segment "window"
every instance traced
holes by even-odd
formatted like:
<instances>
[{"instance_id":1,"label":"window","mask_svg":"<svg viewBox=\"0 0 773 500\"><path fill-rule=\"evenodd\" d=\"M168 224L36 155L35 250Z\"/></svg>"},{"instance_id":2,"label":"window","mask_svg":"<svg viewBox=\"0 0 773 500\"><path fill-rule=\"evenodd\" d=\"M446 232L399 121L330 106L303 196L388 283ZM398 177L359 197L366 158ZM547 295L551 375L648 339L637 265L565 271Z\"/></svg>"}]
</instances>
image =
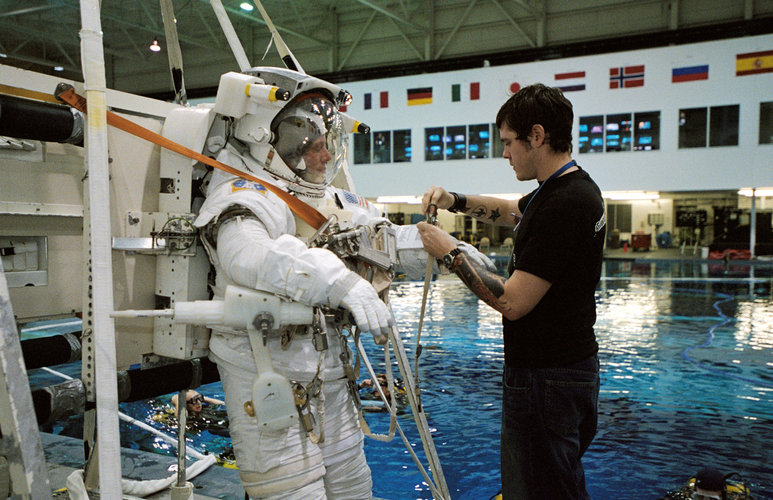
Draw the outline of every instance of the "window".
<instances>
[{"instance_id":1,"label":"window","mask_svg":"<svg viewBox=\"0 0 773 500\"><path fill-rule=\"evenodd\" d=\"M391 162L391 132L389 131L373 132L373 163L387 163Z\"/></svg>"},{"instance_id":2,"label":"window","mask_svg":"<svg viewBox=\"0 0 773 500\"><path fill-rule=\"evenodd\" d=\"M446 146L445 151L447 160L461 159L465 159L467 155L466 135L467 133L466 126L462 125L463 126L452 126L446 127Z\"/></svg>"},{"instance_id":3,"label":"window","mask_svg":"<svg viewBox=\"0 0 773 500\"><path fill-rule=\"evenodd\" d=\"M370 132L366 134L354 134L354 164L367 164L371 163L371 137Z\"/></svg>"},{"instance_id":4,"label":"window","mask_svg":"<svg viewBox=\"0 0 773 500\"><path fill-rule=\"evenodd\" d=\"M773 144L773 102L764 102L760 104L759 138L759 144Z\"/></svg>"},{"instance_id":5,"label":"window","mask_svg":"<svg viewBox=\"0 0 773 500\"><path fill-rule=\"evenodd\" d=\"M726 106L714 106L710 108L693 108L680 110L679 135L679 148L706 147L729 146L738 145L739 113L739 105L730 105Z\"/></svg>"},{"instance_id":6,"label":"window","mask_svg":"<svg viewBox=\"0 0 773 500\"><path fill-rule=\"evenodd\" d=\"M652 112L644 112L634 113L634 139L633 150L640 151L659 150L660 111L654 111Z\"/></svg>"},{"instance_id":7,"label":"window","mask_svg":"<svg viewBox=\"0 0 773 500\"><path fill-rule=\"evenodd\" d=\"M443 139L444 129L441 127L425 128L425 161L435 161L444 159L443 150Z\"/></svg>"},{"instance_id":8,"label":"window","mask_svg":"<svg viewBox=\"0 0 773 500\"><path fill-rule=\"evenodd\" d=\"M579 152L584 153L603 152L604 126L604 119L603 115L593 116L581 117L579 121L579 132L578 136L579 142Z\"/></svg>"},{"instance_id":9,"label":"window","mask_svg":"<svg viewBox=\"0 0 773 500\"><path fill-rule=\"evenodd\" d=\"M491 124L492 136L491 142L492 148L492 158L499 158L503 157L504 150L504 146L501 140L500 131L496 124Z\"/></svg>"},{"instance_id":10,"label":"window","mask_svg":"<svg viewBox=\"0 0 773 500\"><path fill-rule=\"evenodd\" d=\"M406 130L395 130L393 133L393 162L411 162L411 129Z\"/></svg>"},{"instance_id":11,"label":"window","mask_svg":"<svg viewBox=\"0 0 773 500\"><path fill-rule=\"evenodd\" d=\"M609 204L607 208L607 219L608 227L613 230L617 229L621 232L631 232L632 218L632 204Z\"/></svg>"},{"instance_id":12,"label":"window","mask_svg":"<svg viewBox=\"0 0 773 500\"><path fill-rule=\"evenodd\" d=\"M738 146L739 114L739 105L730 105L728 106L715 106L710 108L709 133L709 147L722 146Z\"/></svg>"},{"instance_id":13,"label":"window","mask_svg":"<svg viewBox=\"0 0 773 500\"><path fill-rule=\"evenodd\" d=\"M490 141L489 124L480 124L478 125L470 125L468 128L468 156L470 159L485 158L489 158Z\"/></svg>"},{"instance_id":14,"label":"window","mask_svg":"<svg viewBox=\"0 0 773 500\"><path fill-rule=\"evenodd\" d=\"M606 152L623 151L631 151L631 113L625 113L623 114L607 115L606 121L605 134Z\"/></svg>"},{"instance_id":15,"label":"window","mask_svg":"<svg viewBox=\"0 0 773 500\"><path fill-rule=\"evenodd\" d=\"M707 108L691 108L679 110L679 148L687 148L706 147L707 125Z\"/></svg>"}]
</instances>

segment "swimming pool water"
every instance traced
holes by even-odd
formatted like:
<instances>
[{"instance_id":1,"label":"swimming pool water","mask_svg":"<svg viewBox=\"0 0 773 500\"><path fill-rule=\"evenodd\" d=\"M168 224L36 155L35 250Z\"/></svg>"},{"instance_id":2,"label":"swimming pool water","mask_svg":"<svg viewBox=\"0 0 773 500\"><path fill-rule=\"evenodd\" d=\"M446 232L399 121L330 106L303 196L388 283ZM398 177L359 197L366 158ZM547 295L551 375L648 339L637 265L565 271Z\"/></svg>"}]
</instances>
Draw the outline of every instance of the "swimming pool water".
<instances>
[{"instance_id":1,"label":"swimming pool water","mask_svg":"<svg viewBox=\"0 0 773 500\"><path fill-rule=\"evenodd\" d=\"M773 300L770 267L719 266L713 268L705 264L619 262L607 261L597 293L598 315L596 330L600 346L601 384L598 433L584 459L588 489L593 499L656 498L677 487L706 464L741 473L757 499L773 498ZM489 499L499 488L498 452L503 354L500 316L474 297L457 279L439 279L432 283L422 334L423 351L420 361L422 400L453 499ZM366 439L365 448L374 479L374 496L392 499L431 499L429 490L397 436L390 444ZM394 283L390 297L412 367L423 282ZM165 452L168 446L133 428L122 444ZM158 402L121 404L123 412L147 420ZM419 456L424 457L411 415L407 413L398 418ZM191 444L214 451L228 445L218 436L199 436ZM373 432L387 432L388 414L370 413L365 415ZM372 362L383 361L383 355L366 336L363 340ZM222 398L219 383L202 388L203 393Z\"/></svg>"}]
</instances>

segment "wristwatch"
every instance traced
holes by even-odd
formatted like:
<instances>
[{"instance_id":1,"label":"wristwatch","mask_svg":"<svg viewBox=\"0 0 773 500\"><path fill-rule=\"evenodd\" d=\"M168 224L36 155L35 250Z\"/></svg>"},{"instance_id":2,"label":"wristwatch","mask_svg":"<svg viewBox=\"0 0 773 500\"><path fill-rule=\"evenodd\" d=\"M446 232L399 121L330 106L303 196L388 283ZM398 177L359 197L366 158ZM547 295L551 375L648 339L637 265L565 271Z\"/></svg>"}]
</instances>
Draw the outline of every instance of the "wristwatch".
<instances>
[{"instance_id":1,"label":"wristwatch","mask_svg":"<svg viewBox=\"0 0 773 500\"><path fill-rule=\"evenodd\" d=\"M461 251L457 246L448 253L444 255L439 260L450 272L453 266L454 260L457 255L461 253Z\"/></svg>"}]
</instances>

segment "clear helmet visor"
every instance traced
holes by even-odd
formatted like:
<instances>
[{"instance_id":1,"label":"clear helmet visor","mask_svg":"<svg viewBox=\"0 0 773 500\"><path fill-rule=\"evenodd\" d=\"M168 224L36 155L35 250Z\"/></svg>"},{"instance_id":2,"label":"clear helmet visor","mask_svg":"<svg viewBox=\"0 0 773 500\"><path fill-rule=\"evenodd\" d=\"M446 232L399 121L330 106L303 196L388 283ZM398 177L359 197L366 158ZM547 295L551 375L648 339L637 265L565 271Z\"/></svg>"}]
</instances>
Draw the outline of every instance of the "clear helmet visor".
<instances>
[{"instance_id":1,"label":"clear helmet visor","mask_svg":"<svg viewBox=\"0 0 773 500\"><path fill-rule=\"evenodd\" d=\"M343 125L343 121L332 101L317 91L299 95L285 106L277 115L271 125L273 136L272 144L287 167L302 180L312 184L326 186L332 182L344 161L346 154L347 136Z\"/></svg>"}]
</instances>

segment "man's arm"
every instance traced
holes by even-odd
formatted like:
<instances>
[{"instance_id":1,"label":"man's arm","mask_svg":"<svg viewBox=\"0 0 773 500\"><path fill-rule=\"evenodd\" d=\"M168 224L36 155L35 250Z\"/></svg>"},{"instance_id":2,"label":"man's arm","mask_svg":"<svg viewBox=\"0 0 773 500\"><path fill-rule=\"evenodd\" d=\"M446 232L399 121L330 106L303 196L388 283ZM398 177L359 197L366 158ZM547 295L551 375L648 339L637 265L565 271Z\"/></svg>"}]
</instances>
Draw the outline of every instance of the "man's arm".
<instances>
[{"instance_id":1,"label":"man's arm","mask_svg":"<svg viewBox=\"0 0 773 500\"><path fill-rule=\"evenodd\" d=\"M467 196L462 194L449 192L442 187L434 186L426 191L422 199L423 210L425 214L429 205L434 204L439 208L448 210L452 209L457 213L463 213L488 224L513 227L520 219L521 214L517 204L517 200L509 200L493 197L474 195Z\"/></svg>"},{"instance_id":2,"label":"man's arm","mask_svg":"<svg viewBox=\"0 0 773 500\"><path fill-rule=\"evenodd\" d=\"M452 269L472 292L480 299L510 320L516 320L528 314L544 296L551 286L550 282L530 273L516 270L509 279L487 270L467 257L463 252L455 257Z\"/></svg>"}]
</instances>

